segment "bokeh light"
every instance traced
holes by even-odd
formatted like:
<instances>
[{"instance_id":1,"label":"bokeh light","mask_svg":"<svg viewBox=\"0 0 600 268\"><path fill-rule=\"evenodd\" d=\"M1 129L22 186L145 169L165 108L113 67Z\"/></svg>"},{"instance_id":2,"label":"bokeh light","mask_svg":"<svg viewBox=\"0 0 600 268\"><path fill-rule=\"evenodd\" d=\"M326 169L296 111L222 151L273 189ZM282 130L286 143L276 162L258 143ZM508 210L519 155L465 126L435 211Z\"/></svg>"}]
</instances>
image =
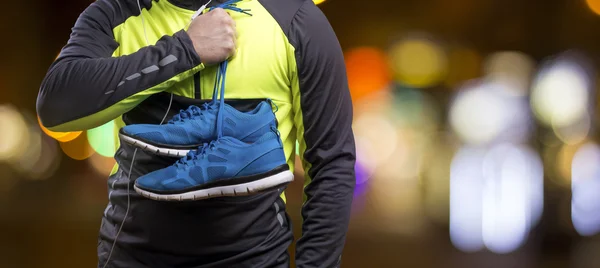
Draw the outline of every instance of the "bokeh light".
<instances>
[{"instance_id":1,"label":"bokeh light","mask_svg":"<svg viewBox=\"0 0 600 268\"><path fill-rule=\"evenodd\" d=\"M586 0L586 2L589 8L595 13L599 15L600 15L600 0Z\"/></svg>"},{"instance_id":2,"label":"bokeh light","mask_svg":"<svg viewBox=\"0 0 600 268\"><path fill-rule=\"evenodd\" d=\"M61 142L66 142L71 141L78 137L82 133L81 131L73 132L54 132L49 130L45 127L43 126L39 117L38 115L38 122L39 126L42 130L47 135Z\"/></svg>"},{"instance_id":3,"label":"bokeh light","mask_svg":"<svg viewBox=\"0 0 600 268\"><path fill-rule=\"evenodd\" d=\"M13 106L7 105L0 105L0 126L2 127L2 131L0 131L0 161L9 161L20 157L24 152L24 148L28 147L30 140L29 133L29 129L25 120L21 114Z\"/></svg>"},{"instance_id":4,"label":"bokeh light","mask_svg":"<svg viewBox=\"0 0 600 268\"><path fill-rule=\"evenodd\" d=\"M377 176L383 179L404 180L417 181L423 167L426 139L429 137L418 132L413 129L407 128L402 129L400 128L396 130L395 142L389 144L396 146L393 151L384 162L378 165L376 172Z\"/></svg>"},{"instance_id":5,"label":"bokeh light","mask_svg":"<svg viewBox=\"0 0 600 268\"><path fill-rule=\"evenodd\" d=\"M561 186L568 187L571 183L571 178L572 162L575 155L579 149L583 144L576 144L572 145L568 144L563 144L560 148L555 158L556 164L553 166L558 176L554 181L557 184Z\"/></svg>"},{"instance_id":6,"label":"bokeh light","mask_svg":"<svg viewBox=\"0 0 600 268\"><path fill-rule=\"evenodd\" d=\"M42 136L42 142L41 155L39 159L35 163L35 168L28 170L27 175L30 179L37 180L49 179L57 172L63 155L59 153L58 142L48 137Z\"/></svg>"},{"instance_id":7,"label":"bokeh light","mask_svg":"<svg viewBox=\"0 0 600 268\"><path fill-rule=\"evenodd\" d=\"M113 157L116 151L115 131L115 124L113 120L109 122L96 128L87 131L87 136L90 144L93 149L99 154L106 157Z\"/></svg>"},{"instance_id":8,"label":"bokeh light","mask_svg":"<svg viewBox=\"0 0 600 268\"><path fill-rule=\"evenodd\" d=\"M378 102L373 103L370 108L366 107L363 113L357 114L356 129L357 137L368 137L365 144L358 146L366 149L359 149L367 152L364 161L371 170L376 169L376 176L393 179L405 180L404 179L416 180L421 172L426 140L431 137L428 133L435 131L439 120L435 103L430 100L429 96L420 91L408 88L397 87L392 95L385 96ZM382 118L386 122L384 127L380 127L380 123L376 123L375 128L370 125L371 117L377 117L374 122L379 122ZM366 120L362 115L367 115ZM381 129L383 134L378 134ZM373 143L378 149L374 148Z\"/></svg>"},{"instance_id":9,"label":"bokeh light","mask_svg":"<svg viewBox=\"0 0 600 268\"><path fill-rule=\"evenodd\" d=\"M369 202L373 213L372 217L377 219L376 226L372 227L380 231L397 234L402 234L408 236L416 236L423 230L426 218L423 216L423 212L420 205L422 198L419 181L416 179L404 179L391 176L380 175L377 169L375 175L369 181ZM394 165L395 163L391 162L387 165Z\"/></svg>"},{"instance_id":10,"label":"bokeh light","mask_svg":"<svg viewBox=\"0 0 600 268\"><path fill-rule=\"evenodd\" d=\"M14 153L3 154L9 157L3 158L14 172L12 176L18 176L18 178L34 180L46 179L52 176L58 167L59 158L55 156L57 152L56 146L56 142L52 139L42 134L34 116L30 116L30 113L21 114L13 108L9 106L2 106L0 109L0 123L8 128L0 133L0 147L7 152L13 151ZM4 121L3 118L10 118L10 121ZM15 148L6 150L10 146ZM19 137L13 136L18 133Z\"/></svg>"},{"instance_id":11,"label":"bokeh light","mask_svg":"<svg viewBox=\"0 0 600 268\"><path fill-rule=\"evenodd\" d=\"M483 240L487 248L496 253L508 253L517 249L525 240L531 227L536 224L541 215L543 206L543 167L538 155L531 152L529 148L508 144L500 144L490 149L486 154L483 164L483 172L485 179L483 197Z\"/></svg>"},{"instance_id":12,"label":"bokeh light","mask_svg":"<svg viewBox=\"0 0 600 268\"><path fill-rule=\"evenodd\" d=\"M535 120L530 109L528 98L523 96L514 96L506 93L506 91L502 90L502 86L497 88L502 91L500 94L504 98L506 109L504 112L508 118L505 125L497 139L498 141L515 143L519 144L523 143L527 143L534 133L535 127Z\"/></svg>"},{"instance_id":13,"label":"bokeh light","mask_svg":"<svg viewBox=\"0 0 600 268\"><path fill-rule=\"evenodd\" d=\"M365 142L364 139L359 137L355 142L356 144L356 156L357 160L356 169L357 173L356 174L356 185L362 185L366 183L372 177L374 172L374 168L373 168L375 164L371 162L371 163L367 165L364 163L369 161L367 158L368 153L365 152L365 147L368 142Z\"/></svg>"},{"instance_id":14,"label":"bokeh light","mask_svg":"<svg viewBox=\"0 0 600 268\"><path fill-rule=\"evenodd\" d=\"M591 119L588 113L584 113L584 115L574 122L568 125L564 126L559 126L553 125L553 130L557 137L563 142L567 144L572 145L579 144L587 138L591 128Z\"/></svg>"},{"instance_id":15,"label":"bokeh light","mask_svg":"<svg viewBox=\"0 0 600 268\"><path fill-rule=\"evenodd\" d=\"M313 2L317 5L322 3L326 1L324 0L313 0Z\"/></svg>"},{"instance_id":16,"label":"bokeh light","mask_svg":"<svg viewBox=\"0 0 600 268\"><path fill-rule=\"evenodd\" d=\"M467 252L479 250L484 246L496 253L506 253L514 251L525 241L531 228L539 221L543 206L543 169L541 158L529 148L506 143L497 145L488 149L484 149L472 147L463 147L455 156L451 164L450 209L450 228L451 240L456 247Z\"/></svg>"},{"instance_id":17,"label":"bokeh light","mask_svg":"<svg viewBox=\"0 0 600 268\"><path fill-rule=\"evenodd\" d=\"M64 153L71 158L77 160L84 160L88 158L95 153L93 149L88 142L87 133L83 133L73 140L69 142L61 142L60 145L61 148Z\"/></svg>"},{"instance_id":18,"label":"bokeh light","mask_svg":"<svg viewBox=\"0 0 600 268\"><path fill-rule=\"evenodd\" d=\"M88 162L95 171L104 179L109 176L116 162L115 162L114 158L110 157L106 157L102 155L98 154L93 154L88 160Z\"/></svg>"},{"instance_id":19,"label":"bokeh light","mask_svg":"<svg viewBox=\"0 0 600 268\"><path fill-rule=\"evenodd\" d=\"M431 96L419 90L397 86L394 92L392 105L387 107L386 114L391 114L393 120L396 125L401 128L408 128L419 131L426 132L430 132L437 128L440 120L439 116L438 105L432 100Z\"/></svg>"},{"instance_id":20,"label":"bokeh light","mask_svg":"<svg viewBox=\"0 0 600 268\"><path fill-rule=\"evenodd\" d=\"M473 252L478 251L484 248L482 229L483 191L484 183L484 179L482 171L483 160L485 156L485 151L477 148L465 147L459 150L454 157L451 164L450 179L450 236L452 244L458 249L465 252Z\"/></svg>"},{"instance_id":21,"label":"bokeh light","mask_svg":"<svg viewBox=\"0 0 600 268\"><path fill-rule=\"evenodd\" d=\"M533 120L531 116L526 98L509 94L507 90L508 85L497 82L479 81L470 81L458 93L451 105L449 115L450 124L455 133L460 137L463 142L470 144L487 144L495 141L516 142L522 142L527 140L531 134L533 127Z\"/></svg>"},{"instance_id":22,"label":"bokeh light","mask_svg":"<svg viewBox=\"0 0 600 268\"><path fill-rule=\"evenodd\" d=\"M367 170L374 170L379 166L390 160L390 157L397 148L398 132L397 134L395 127L385 115L370 113L372 114L363 114L358 116L353 125L357 146L360 151L362 162Z\"/></svg>"},{"instance_id":23,"label":"bokeh light","mask_svg":"<svg viewBox=\"0 0 600 268\"><path fill-rule=\"evenodd\" d=\"M492 54L486 58L484 65L486 81L487 80L494 83L506 85L502 89L506 90L507 93L518 96L525 96L529 91L529 85L535 66L534 60L529 56L523 53L514 51L506 51Z\"/></svg>"},{"instance_id":24,"label":"bokeh light","mask_svg":"<svg viewBox=\"0 0 600 268\"><path fill-rule=\"evenodd\" d=\"M395 93L391 85L382 90L378 91L371 94L362 98L360 101L353 105L355 117L359 116L362 114L383 114L390 113L390 111L394 110L393 106L394 106Z\"/></svg>"},{"instance_id":25,"label":"bokeh light","mask_svg":"<svg viewBox=\"0 0 600 268\"><path fill-rule=\"evenodd\" d=\"M546 125L560 127L568 125L576 121L586 113L588 108L590 82L585 71L581 66L574 62L564 61L558 61L550 64L538 74L532 89L531 102L532 107L538 119Z\"/></svg>"},{"instance_id":26,"label":"bokeh light","mask_svg":"<svg viewBox=\"0 0 600 268\"><path fill-rule=\"evenodd\" d=\"M353 196L354 196L352 207L354 213L362 211L364 208L366 196L367 192L368 194L369 185L368 181L371 175L369 171L364 167L358 158L355 165L356 184Z\"/></svg>"},{"instance_id":27,"label":"bokeh light","mask_svg":"<svg viewBox=\"0 0 600 268\"><path fill-rule=\"evenodd\" d=\"M345 53L345 59L349 85L353 101L356 102L369 95L380 90L385 89L391 80L391 77L388 66L386 63L386 56L384 52L379 49L371 47L362 47L358 48L352 49Z\"/></svg>"},{"instance_id":28,"label":"bokeh light","mask_svg":"<svg viewBox=\"0 0 600 268\"><path fill-rule=\"evenodd\" d=\"M36 165L42 156L42 135L41 133L35 124L30 124L30 127L28 128L29 136L28 146L22 148L22 154L18 157L13 158L10 162L13 168L23 174L27 174L28 172L39 168Z\"/></svg>"},{"instance_id":29,"label":"bokeh light","mask_svg":"<svg viewBox=\"0 0 600 268\"><path fill-rule=\"evenodd\" d=\"M453 129L464 142L471 144L484 144L492 141L501 134L501 133L509 124L511 117L508 102L496 91L492 90L485 84L477 82L471 82L468 86L457 95L450 109L450 123Z\"/></svg>"},{"instance_id":30,"label":"bokeh light","mask_svg":"<svg viewBox=\"0 0 600 268\"><path fill-rule=\"evenodd\" d=\"M600 210L600 196L598 192L600 189L600 155L600 146L594 143L586 143L575 153L572 163L572 191L571 214L573 225L578 233L583 236L591 236L600 233L600 213L597 212Z\"/></svg>"},{"instance_id":31,"label":"bokeh light","mask_svg":"<svg viewBox=\"0 0 600 268\"><path fill-rule=\"evenodd\" d=\"M432 86L441 82L447 73L448 61L444 50L435 42L426 38L419 37L408 38L401 41L392 46L390 50L390 64L394 73L394 77L397 82L414 87L421 88Z\"/></svg>"}]
</instances>

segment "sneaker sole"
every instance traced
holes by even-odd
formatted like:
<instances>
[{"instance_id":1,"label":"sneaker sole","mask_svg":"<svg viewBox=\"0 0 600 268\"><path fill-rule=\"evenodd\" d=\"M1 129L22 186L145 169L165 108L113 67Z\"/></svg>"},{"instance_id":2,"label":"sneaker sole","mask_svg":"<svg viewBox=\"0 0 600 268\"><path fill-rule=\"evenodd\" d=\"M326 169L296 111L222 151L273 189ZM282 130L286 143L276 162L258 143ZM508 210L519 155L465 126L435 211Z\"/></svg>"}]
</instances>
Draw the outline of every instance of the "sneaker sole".
<instances>
[{"instance_id":1,"label":"sneaker sole","mask_svg":"<svg viewBox=\"0 0 600 268\"><path fill-rule=\"evenodd\" d=\"M175 157L182 157L186 156L188 152L193 149L180 149L162 148L142 141L123 134L119 133L120 139L133 146L154 154L162 156Z\"/></svg>"},{"instance_id":2,"label":"sneaker sole","mask_svg":"<svg viewBox=\"0 0 600 268\"><path fill-rule=\"evenodd\" d=\"M206 199L210 198L230 196L246 196L274 189L292 182L294 178L293 172L287 170L259 180L241 184L227 186L223 186L177 194L169 194L163 195L150 192L141 189L134 185L134 188L137 193L149 199L160 201L193 201Z\"/></svg>"}]
</instances>

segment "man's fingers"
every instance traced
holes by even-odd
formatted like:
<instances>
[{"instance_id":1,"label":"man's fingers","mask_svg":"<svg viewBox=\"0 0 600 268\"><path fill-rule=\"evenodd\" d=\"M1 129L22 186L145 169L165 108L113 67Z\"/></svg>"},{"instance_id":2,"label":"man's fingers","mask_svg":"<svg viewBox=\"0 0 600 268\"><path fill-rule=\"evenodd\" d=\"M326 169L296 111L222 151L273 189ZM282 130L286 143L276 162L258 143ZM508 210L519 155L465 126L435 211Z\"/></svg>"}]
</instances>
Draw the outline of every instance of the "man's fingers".
<instances>
[{"instance_id":1,"label":"man's fingers","mask_svg":"<svg viewBox=\"0 0 600 268\"><path fill-rule=\"evenodd\" d=\"M233 28L237 27L236 26L235 20L233 20L233 18L227 14L226 14L224 18L225 20L226 25L228 25L232 27Z\"/></svg>"},{"instance_id":2,"label":"man's fingers","mask_svg":"<svg viewBox=\"0 0 600 268\"><path fill-rule=\"evenodd\" d=\"M216 16L221 16L225 14L227 14L227 13L224 9L220 8L216 8L208 12L211 13Z\"/></svg>"}]
</instances>

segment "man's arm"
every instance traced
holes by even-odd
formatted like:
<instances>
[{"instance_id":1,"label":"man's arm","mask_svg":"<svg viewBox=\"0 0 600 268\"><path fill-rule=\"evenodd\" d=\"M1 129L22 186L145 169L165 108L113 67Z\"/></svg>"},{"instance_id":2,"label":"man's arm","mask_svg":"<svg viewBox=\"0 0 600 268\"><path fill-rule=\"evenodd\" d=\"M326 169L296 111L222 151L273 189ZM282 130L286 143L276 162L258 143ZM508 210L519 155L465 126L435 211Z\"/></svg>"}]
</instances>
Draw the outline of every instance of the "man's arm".
<instances>
[{"instance_id":1,"label":"man's arm","mask_svg":"<svg viewBox=\"0 0 600 268\"><path fill-rule=\"evenodd\" d=\"M103 124L130 110L150 95L166 90L175 83L187 78L203 68L189 35L183 29L172 36L164 36L154 45L145 47L130 55L119 57L111 57L119 45L114 39L113 30L123 12L123 2L111 0L99 0L90 5L80 16L72 30L71 37L57 59L52 65L42 83L37 101L37 110L43 125L54 131L71 131L89 129Z\"/></svg>"},{"instance_id":2,"label":"man's arm","mask_svg":"<svg viewBox=\"0 0 600 268\"><path fill-rule=\"evenodd\" d=\"M342 50L333 30L323 13L310 1L306 1L300 9L292 22L291 33L295 49L298 71L297 75L299 90L294 90L294 112L301 157L306 175L305 191L306 201L302 209L303 222L301 238L296 242L296 263L298 268L308 267L329 268L338 267L340 261L350 217L351 206L355 184L355 147L352 129L352 107Z\"/></svg>"}]
</instances>

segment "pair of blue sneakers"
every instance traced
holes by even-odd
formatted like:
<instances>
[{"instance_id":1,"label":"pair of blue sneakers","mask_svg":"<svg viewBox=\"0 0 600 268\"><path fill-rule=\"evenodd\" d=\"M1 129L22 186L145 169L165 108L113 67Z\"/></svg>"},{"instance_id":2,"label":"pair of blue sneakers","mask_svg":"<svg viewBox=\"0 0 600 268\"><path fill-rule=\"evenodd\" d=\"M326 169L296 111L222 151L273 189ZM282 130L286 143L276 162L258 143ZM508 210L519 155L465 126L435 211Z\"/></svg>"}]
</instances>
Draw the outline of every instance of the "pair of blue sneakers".
<instances>
[{"instance_id":1,"label":"pair of blue sneakers","mask_svg":"<svg viewBox=\"0 0 600 268\"><path fill-rule=\"evenodd\" d=\"M182 157L171 166L145 175L136 180L134 188L141 195L154 200L175 201L197 200L215 197L248 195L280 187L292 181L294 177L287 164L271 101L263 101L251 112L241 112L224 102L224 93L227 62L223 62L219 67L212 101L199 107L193 106L181 111L164 125L153 125L143 124L126 126L119 131L121 140L141 149L165 156ZM217 6L239 12L246 11L235 7L235 0ZM220 87L220 100L216 99Z\"/></svg>"},{"instance_id":2,"label":"pair of blue sneakers","mask_svg":"<svg viewBox=\"0 0 600 268\"><path fill-rule=\"evenodd\" d=\"M141 195L154 200L175 201L199 200L208 198L224 196L239 196L248 195L280 187L292 181L294 177L287 164L281 140L277 131L275 117L270 103L263 101L252 111L244 113L224 103L223 125L223 136L218 137L218 131L215 126L218 119L219 104L211 103L201 108L193 106L183 111L165 125L130 125L121 129L120 134L121 140L142 149L164 156L184 156L171 166L145 175L136 180L134 188Z\"/></svg>"}]
</instances>

